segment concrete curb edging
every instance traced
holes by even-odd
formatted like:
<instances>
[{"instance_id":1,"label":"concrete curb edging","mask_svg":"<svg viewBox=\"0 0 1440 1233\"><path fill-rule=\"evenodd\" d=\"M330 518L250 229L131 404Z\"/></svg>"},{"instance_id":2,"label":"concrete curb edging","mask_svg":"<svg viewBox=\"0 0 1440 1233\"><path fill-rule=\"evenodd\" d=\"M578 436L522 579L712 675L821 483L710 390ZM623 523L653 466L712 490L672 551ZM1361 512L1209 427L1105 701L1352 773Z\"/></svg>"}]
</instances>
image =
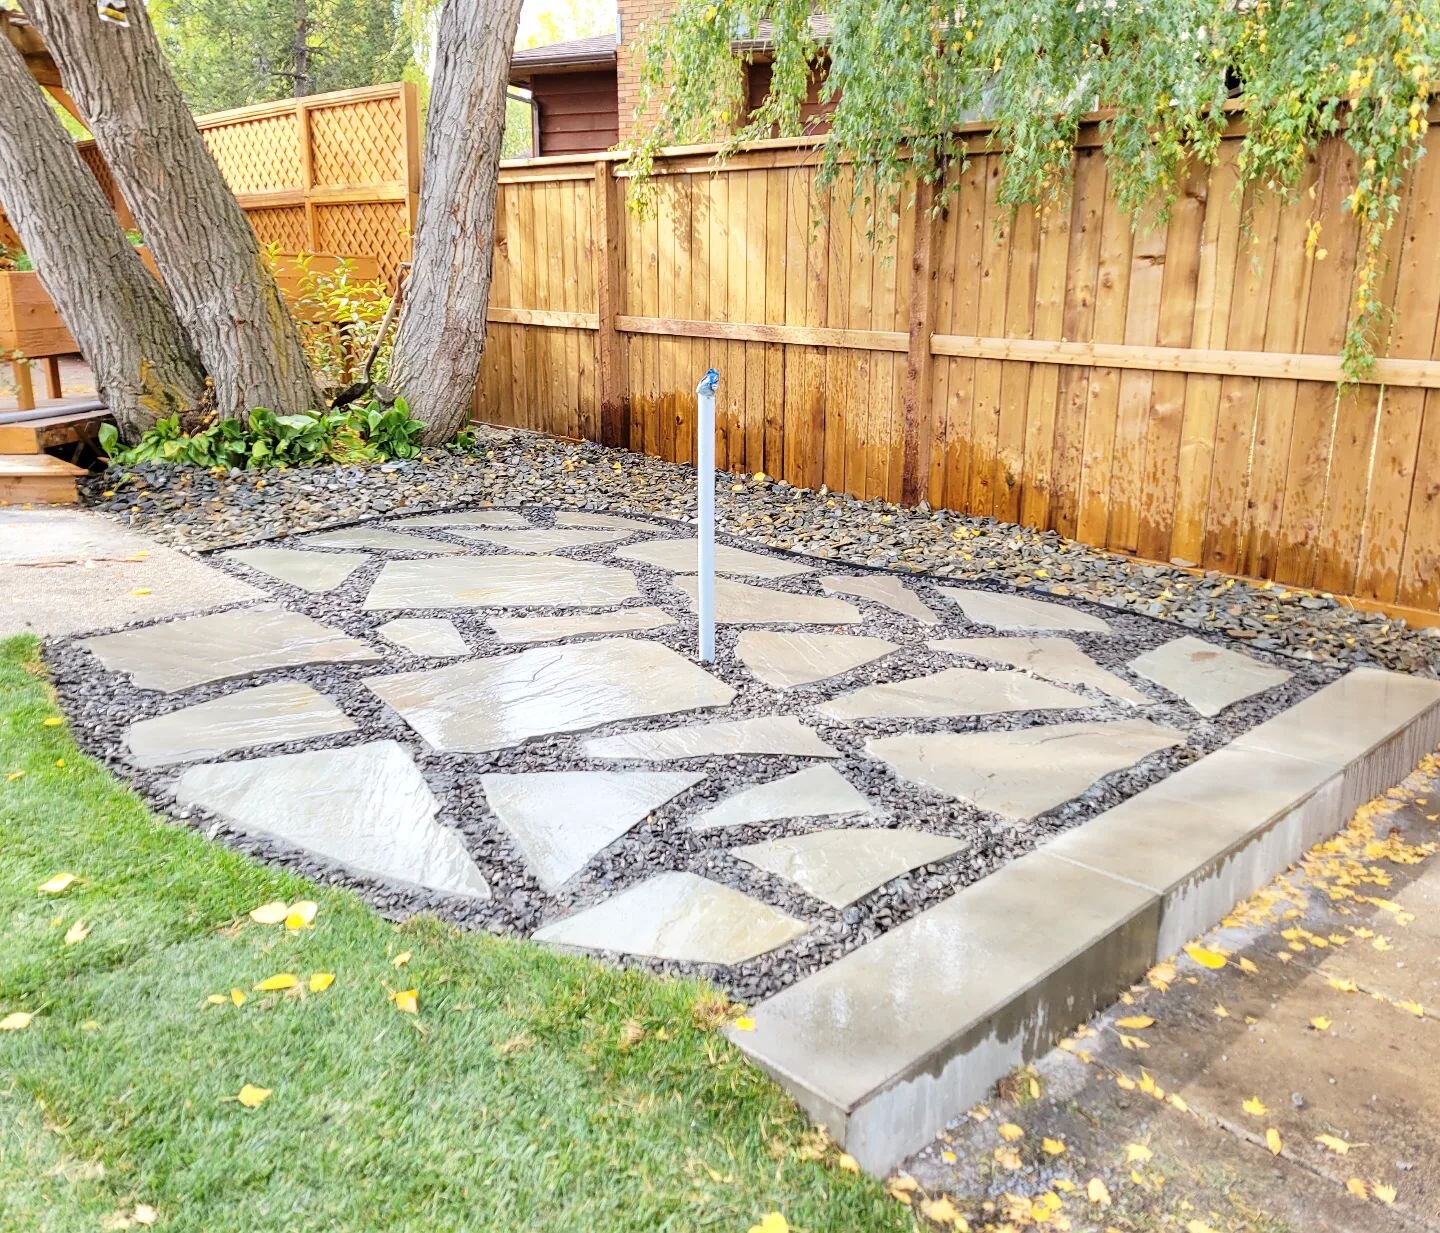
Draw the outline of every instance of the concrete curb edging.
<instances>
[{"instance_id":1,"label":"concrete curb edging","mask_svg":"<svg viewBox=\"0 0 1440 1233\"><path fill-rule=\"evenodd\" d=\"M870 1172L881 1176L977 1101L1008 1071L1043 1052L1142 976L1146 969L1204 931L1316 843L1338 830L1360 805L1397 783L1440 742L1440 681L1359 668L1206 757L1014 862L762 1003L753 1010L754 1030L727 1034Z\"/></svg>"}]
</instances>

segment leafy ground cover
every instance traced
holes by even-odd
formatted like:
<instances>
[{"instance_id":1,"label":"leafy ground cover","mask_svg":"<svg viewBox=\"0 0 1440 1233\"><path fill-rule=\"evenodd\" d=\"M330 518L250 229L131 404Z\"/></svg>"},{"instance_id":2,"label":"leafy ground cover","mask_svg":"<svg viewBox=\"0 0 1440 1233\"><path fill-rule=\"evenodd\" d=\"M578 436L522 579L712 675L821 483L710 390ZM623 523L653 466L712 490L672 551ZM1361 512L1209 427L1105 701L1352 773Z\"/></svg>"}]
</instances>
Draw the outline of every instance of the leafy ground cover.
<instances>
[{"instance_id":1,"label":"leafy ground cover","mask_svg":"<svg viewBox=\"0 0 1440 1233\"><path fill-rule=\"evenodd\" d=\"M910 1229L912 1217L815 1134L780 1091L750 1068L714 1029L734 1011L703 984L659 981L516 942L458 933L430 918L393 926L346 892L324 890L162 822L75 747L51 701L33 638L0 642L0 1082L0 1227L36 1231L137 1227L243 1233L260 1229L433 1230L846 1230ZM262 924L250 912L279 903L291 919Z\"/></svg>"}]
</instances>

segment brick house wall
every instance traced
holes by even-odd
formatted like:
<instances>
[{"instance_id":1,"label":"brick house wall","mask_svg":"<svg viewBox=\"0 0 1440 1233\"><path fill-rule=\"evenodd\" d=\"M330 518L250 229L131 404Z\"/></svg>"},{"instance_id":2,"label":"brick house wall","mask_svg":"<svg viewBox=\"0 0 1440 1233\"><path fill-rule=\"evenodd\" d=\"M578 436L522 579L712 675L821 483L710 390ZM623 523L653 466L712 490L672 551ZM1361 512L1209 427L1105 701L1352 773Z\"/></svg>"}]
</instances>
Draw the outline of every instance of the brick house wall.
<instances>
[{"instance_id":1,"label":"brick house wall","mask_svg":"<svg viewBox=\"0 0 1440 1233\"><path fill-rule=\"evenodd\" d=\"M619 140L622 145L628 145L634 137L637 125L634 115L639 99L639 73L637 52L641 27L648 22L668 13L672 6L671 0L617 0L621 39L617 52L617 88L619 115Z\"/></svg>"}]
</instances>

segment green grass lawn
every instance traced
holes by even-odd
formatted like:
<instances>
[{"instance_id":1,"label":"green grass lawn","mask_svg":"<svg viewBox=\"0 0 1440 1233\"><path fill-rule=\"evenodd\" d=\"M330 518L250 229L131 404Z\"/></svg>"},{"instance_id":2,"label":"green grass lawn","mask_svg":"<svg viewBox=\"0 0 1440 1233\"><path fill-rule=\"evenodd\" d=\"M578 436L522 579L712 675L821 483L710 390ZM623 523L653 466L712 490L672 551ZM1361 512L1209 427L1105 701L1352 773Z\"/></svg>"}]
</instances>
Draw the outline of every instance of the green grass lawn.
<instances>
[{"instance_id":1,"label":"green grass lawn","mask_svg":"<svg viewBox=\"0 0 1440 1233\"><path fill-rule=\"evenodd\" d=\"M153 1206L158 1229L215 1232L508 1230L733 1230L743 1233L773 1210L798 1232L911 1229L913 1219L874 1183L839 1168L833 1147L817 1153L802 1116L715 1031L716 995L705 986L616 971L519 942L462 934L430 918L395 927L349 893L322 890L154 818L139 799L75 749L45 684L34 639L0 641L0 1014L33 1013L29 1027L0 1033L0 1230L66 1233L120 1226L115 1214ZM317 900L314 927L296 932L249 922L247 911L270 900ZM327 991L264 994L252 986L275 973L295 973L303 988L313 972L336 974ZM400 1013L388 992L418 989L419 1015ZM246 1083L273 1093L253 1110L233 1099ZM57 896L36 889L61 871L81 879ZM242 1006L206 1001L235 987L248 994ZM82 920L89 935L67 946L66 935Z\"/></svg>"}]
</instances>

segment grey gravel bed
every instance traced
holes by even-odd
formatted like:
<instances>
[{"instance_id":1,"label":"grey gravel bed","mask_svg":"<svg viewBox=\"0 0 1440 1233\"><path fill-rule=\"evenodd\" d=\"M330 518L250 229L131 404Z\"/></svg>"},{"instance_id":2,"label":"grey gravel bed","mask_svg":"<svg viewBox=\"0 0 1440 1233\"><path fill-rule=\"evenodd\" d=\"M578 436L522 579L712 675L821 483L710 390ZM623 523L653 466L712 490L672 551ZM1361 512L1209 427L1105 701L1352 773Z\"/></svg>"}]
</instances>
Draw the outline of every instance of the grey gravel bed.
<instances>
[{"instance_id":1,"label":"grey gravel bed","mask_svg":"<svg viewBox=\"0 0 1440 1233\"><path fill-rule=\"evenodd\" d=\"M1440 675L1440 631L1414 630L1402 621L1349 608L1334 599L1242 582L1215 573L1197 577L1169 566L1141 564L995 519L913 509L727 474L717 483L720 529L743 537L745 543L805 552L835 561L971 580L1001 581L1170 620L1191 629L1243 640L1251 647L1333 666L1370 665L1433 676ZM477 451L460 456L439 451L422 459L373 467L330 467L286 472L220 473L155 464L100 475L84 484L85 499L94 507L169 544L198 551L345 524L401 511L419 513L473 503L517 505L529 502L685 519L694 507L693 471L633 453L511 430L482 429Z\"/></svg>"},{"instance_id":2,"label":"grey gravel bed","mask_svg":"<svg viewBox=\"0 0 1440 1233\"><path fill-rule=\"evenodd\" d=\"M513 749L479 754L437 753L363 685L366 677L454 662L417 657L373 632L397 613L364 611L360 605L383 562L410 554L381 553L330 593L308 594L217 555L210 562L267 588L276 601L384 649L385 662L292 668L166 694L136 688L69 639L46 645L54 680L82 747L132 783L158 808L238 848L328 883L354 886L381 910L399 917L426 909L463 926L521 935L666 870L688 870L741 890L813 924L789 945L732 968L609 957L638 967L706 976L742 1000L754 1001L776 992L985 875L1059 831L1082 822L1275 714L1338 675L1329 668L1250 648L1255 657L1293 671L1290 681L1205 720L1174 699L1139 711L1081 686L1074 688L1094 702L1087 709L988 716L975 720L867 720L846 726L818 714L816 705L859 685L960 665L997 666L925 649L925 640L979 633L924 577L909 580L943 622L926 628L881 606L857 600L865 621L844 630L898 641L903 650L838 677L782 694L758 682L734 655L739 629L721 626L715 673L738 692L725 709L614 723L584 733L535 739ZM480 902L434 895L356 877L277 842L241 835L202 810L178 808L170 788L181 767L134 768L123 756L122 735L128 724L270 679L303 680L334 699L358 725L358 731L244 751L226 761L393 738L408 750L440 804L439 822L457 829L492 887L493 898ZM904 730L993 730L1137 716L1184 731L1186 742L1105 779L1080 796L1021 826L900 781L885 765L861 753L866 738ZM794 714L844 754L830 763L878 806L873 819L796 820L700 833L683 829L684 818L744 786L817 764L812 758L733 756L650 763L586 759L580 745L593 736L768 714ZM512 841L488 809L479 777L488 773L558 769L684 769L707 772L707 778L670 802L602 853L553 895L542 890ZM730 855L733 846L836 826L903 826L953 836L966 846L955 856L895 880L840 911ZM1096 660L1158 700L1168 695L1125 670L1127 660L1180 634L1175 625L1138 614L1075 603L1109 621L1113 634L1066 634ZM678 624L640 635L691 655L696 625L667 571L625 559L643 594L625 606L663 606ZM521 650L500 644L486 625L490 616L521 615L517 609L406 611L403 616L451 619L479 656ZM503 552L427 526L420 533L483 554ZM767 583L779 589L819 594L814 574ZM564 556L602 561L625 541L566 551ZM538 527L550 524L554 508L530 505L519 509ZM657 534L688 535L684 525L655 521ZM863 567L826 565L823 572L863 574ZM542 617L572 610L540 608L522 614ZM754 541L726 536L737 547Z\"/></svg>"}]
</instances>

